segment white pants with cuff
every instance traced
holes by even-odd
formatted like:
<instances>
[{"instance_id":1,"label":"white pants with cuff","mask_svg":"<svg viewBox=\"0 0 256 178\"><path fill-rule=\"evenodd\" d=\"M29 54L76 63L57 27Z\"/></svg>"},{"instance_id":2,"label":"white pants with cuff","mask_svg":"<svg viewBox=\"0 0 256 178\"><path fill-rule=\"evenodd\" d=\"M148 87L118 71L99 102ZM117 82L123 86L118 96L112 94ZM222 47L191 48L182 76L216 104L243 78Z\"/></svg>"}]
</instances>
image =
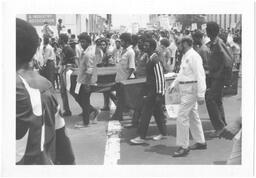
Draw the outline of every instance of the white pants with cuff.
<instances>
[{"instance_id":1,"label":"white pants with cuff","mask_svg":"<svg viewBox=\"0 0 256 178\"><path fill-rule=\"evenodd\" d=\"M176 129L177 127L176 136L176 142L177 146L179 146L185 149L189 147L189 131L190 129L193 138L196 143L205 143L205 139L201 122L198 112L197 95L197 85L196 83L193 83L189 84L179 84L180 93L181 97L181 102L176 123L177 124Z\"/></svg>"}]
</instances>

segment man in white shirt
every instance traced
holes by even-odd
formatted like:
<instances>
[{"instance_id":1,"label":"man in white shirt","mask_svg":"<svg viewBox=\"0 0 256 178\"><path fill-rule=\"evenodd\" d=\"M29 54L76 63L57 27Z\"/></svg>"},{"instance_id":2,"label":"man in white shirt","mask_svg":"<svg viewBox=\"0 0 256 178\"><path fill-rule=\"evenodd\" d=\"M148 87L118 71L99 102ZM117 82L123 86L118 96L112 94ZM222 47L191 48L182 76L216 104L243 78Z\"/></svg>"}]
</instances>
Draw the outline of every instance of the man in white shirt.
<instances>
[{"instance_id":1,"label":"man in white shirt","mask_svg":"<svg viewBox=\"0 0 256 178\"><path fill-rule=\"evenodd\" d=\"M121 45L123 48L121 55L120 61L117 64L117 70L116 79L115 79L117 83L115 88L118 102L117 100L117 106L116 110L111 119L112 120L122 120L123 105L122 100L122 96L121 92L120 82L126 80L130 78L132 78L133 73L135 70L135 53L132 47L132 41L131 34L127 33L124 33L120 35Z\"/></svg>"},{"instance_id":2,"label":"man in white shirt","mask_svg":"<svg viewBox=\"0 0 256 178\"><path fill-rule=\"evenodd\" d=\"M173 155L173 157L179 157L186 156L189 152L189 150L202 149L206 149L207 146L205 140L202 126L201 121L199 117L198 110L198 104L203 104L206 89L205 74L203 67L202 60L199 54L192 48L193 42L190 37L183 37L181 41L182 48L183 54L180 70L177 77L174 81L170 87L170 91L179 86L181 101L177 119L177 133L176 144L180 147ZM189 129L191 132L192 136L196 143L189 147Z\"/></svg>"},{"instance_id":3,"label":"man in white shirt","mask_svg":"<svg viewBox=\"0 0 256 178\"><path fill-rule=\"evenodd\" d=\"M43 70L42 75L46 78L52 83L53 87L54 87L55 70L56 55L55 55L53 47L49 44L49 38L45 37L43 43L44 43L43 50Z\"/></svg>"}]
</instances>

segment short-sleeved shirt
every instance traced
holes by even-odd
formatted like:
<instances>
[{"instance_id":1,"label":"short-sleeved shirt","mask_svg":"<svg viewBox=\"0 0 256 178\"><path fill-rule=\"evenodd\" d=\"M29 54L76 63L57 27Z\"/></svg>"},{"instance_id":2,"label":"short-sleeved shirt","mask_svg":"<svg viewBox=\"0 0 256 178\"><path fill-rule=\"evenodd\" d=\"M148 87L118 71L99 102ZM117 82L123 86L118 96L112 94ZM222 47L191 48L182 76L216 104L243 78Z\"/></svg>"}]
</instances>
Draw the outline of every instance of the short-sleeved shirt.
<instances>
[{"instance_id":1,"label":"short-sleeved shirt","mask_svg":"<svg viewBox=\"0 0 256 178\"><path fill-rule=\"evenodd\" d=\"M43 55L42 53L44 62L45 63L49 60L55 61L56 59L56 55L55 55L53 47L49 44L47 44L47 45L43 47Z\"/></svg>"},{"instance_id":2,"label":"short-sleeved shirt","mask_svg":"<svg viewBox=\"0 0 256 178\"><path fill-rule=\"evenodd\" d=\"M146 76L146 70L147 56L148 58L147 53L140 52L140 54L139 54L137 59L136 60L136 70L135 72L136 78L141 78Z\"/></svg>"},{"instance_id":3,"label":"short-sleeved shirt","mask_svg":"<svg viewBox=\"0 0 256 178\"><path fill-rule=\"evenodd\" d=\"M161 62L163 67L164 73L172 72L171 71L171 66L170 64L171 60L170 62L171 58L171 53L168 48L164 48L166 49L161 49L159 56Z\"/></svg>"},{"instance_id":4,"label":"short-sleeved shirt","mask_svg":"<svg viewBox=\"0 0 256 178\"><path fill-rule=\"evenodd\" d=\"M76 53L75 51L76 56L78 59L78 64L79 66L81 61L79 60L81 60L81 56L83 51L83 47L82 49L81 44L77 44L75 48Z\"/></svg>"},{"instance_id":5,"label":"short-sleeved shirt","mask_svg":"<svg viewBox=\"0 0 256 178\"><path fill-rule=\"evenodd\" d=\"M98 63L97 59L98 60L99 60L96 54L97 50L95 45L91 45L93 46L89 46L86 50L82 52L80 62L79 70L78 74L77 81L78 82L85 85L92 84L94 84L97 80L97 69L96 67Z\"/></svg>"},{"instance_id":6,"label":"short-sleeved shirt","mask_svg":"<svg viewBox=\"0 0 256 178\"><path fill-rule=\"evenodd\" d=\"M121 58L118 64L117 65L117 71L116 78L116 82L121 82L119 81L127 80L129 77L130 76L129 69L135 69L135 53L132 47L132 46L127 47L129 48L123 49L121 56Z\"/></svg>"}]
</instances>

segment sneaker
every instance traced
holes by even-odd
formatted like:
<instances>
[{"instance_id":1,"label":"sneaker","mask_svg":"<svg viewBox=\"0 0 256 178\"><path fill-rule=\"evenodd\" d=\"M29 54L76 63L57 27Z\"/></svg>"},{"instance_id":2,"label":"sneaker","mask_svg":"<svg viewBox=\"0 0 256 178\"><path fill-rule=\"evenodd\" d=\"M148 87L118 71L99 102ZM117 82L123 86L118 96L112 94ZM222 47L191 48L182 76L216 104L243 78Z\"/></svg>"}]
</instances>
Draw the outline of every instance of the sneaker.
<instances>
[{"instance_id":1,"label":"sneaker","mask_svg":"<svg viewBox=\"0 0 256 178\"><path fill-rule=\"evenodd\" d=\"M95 110L94 111L90 113L89 118L94 124L99 113L99 111L97 109Z\"/></svg>"},{"instance_id":2,"label":"sneaker","mask_svg":"<svg viewBox=\"0 0 256 178\"><path fill-rule=\"evenodd\" d=\"M161 134L156 136L155 137L154 135L153 140L157 141L163 139L165 137Z\"/></svg>"},{"instance_id":3,"label":"sneaker","mask_svg":"<svg viewBox=\"0 0 256 178\"><path fill-rule=\"evenodd\" d=\"M145 143L145 139L141 139L140 137L136 137L136 138L130 140L131 143L134 144L138 145L143 144Z\"/></svg>"}]
</instances>

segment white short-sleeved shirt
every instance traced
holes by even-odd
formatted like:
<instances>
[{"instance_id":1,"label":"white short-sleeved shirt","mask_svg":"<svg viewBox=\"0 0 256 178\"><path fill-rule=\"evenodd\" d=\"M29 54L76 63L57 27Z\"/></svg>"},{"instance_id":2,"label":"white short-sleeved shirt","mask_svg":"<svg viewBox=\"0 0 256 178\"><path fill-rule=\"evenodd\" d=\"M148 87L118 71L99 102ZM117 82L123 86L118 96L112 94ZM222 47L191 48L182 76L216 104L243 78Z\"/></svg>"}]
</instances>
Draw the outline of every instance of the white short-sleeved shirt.
<instances>
[{"instance_id":1,"label":"white short-sleeved shirt","mask_svg":"<svg viewBox=\"0 0 256 178\"><path fill-rule=\"evenodd\" d=\"M116 82L119 82L128 79L129 75L130 75L129 70L130 69L135 69L135 53L131 46L129 46L129 47L123 50L122 52L120 61L117 63L117 67Z\"/></svg>"},{"instance_id":2,"label":"white short-sleeved shirt","mask_svg":"<svg viewBox=\"0 0 256 178\"><path fill-rule=\"evenodd\" d=\"M56 61L56 55L55 55L53 47L49 44L48 44L44 47L43 48L43 56L45 64L48 60Z\"/></svg>"}]
</instances>

